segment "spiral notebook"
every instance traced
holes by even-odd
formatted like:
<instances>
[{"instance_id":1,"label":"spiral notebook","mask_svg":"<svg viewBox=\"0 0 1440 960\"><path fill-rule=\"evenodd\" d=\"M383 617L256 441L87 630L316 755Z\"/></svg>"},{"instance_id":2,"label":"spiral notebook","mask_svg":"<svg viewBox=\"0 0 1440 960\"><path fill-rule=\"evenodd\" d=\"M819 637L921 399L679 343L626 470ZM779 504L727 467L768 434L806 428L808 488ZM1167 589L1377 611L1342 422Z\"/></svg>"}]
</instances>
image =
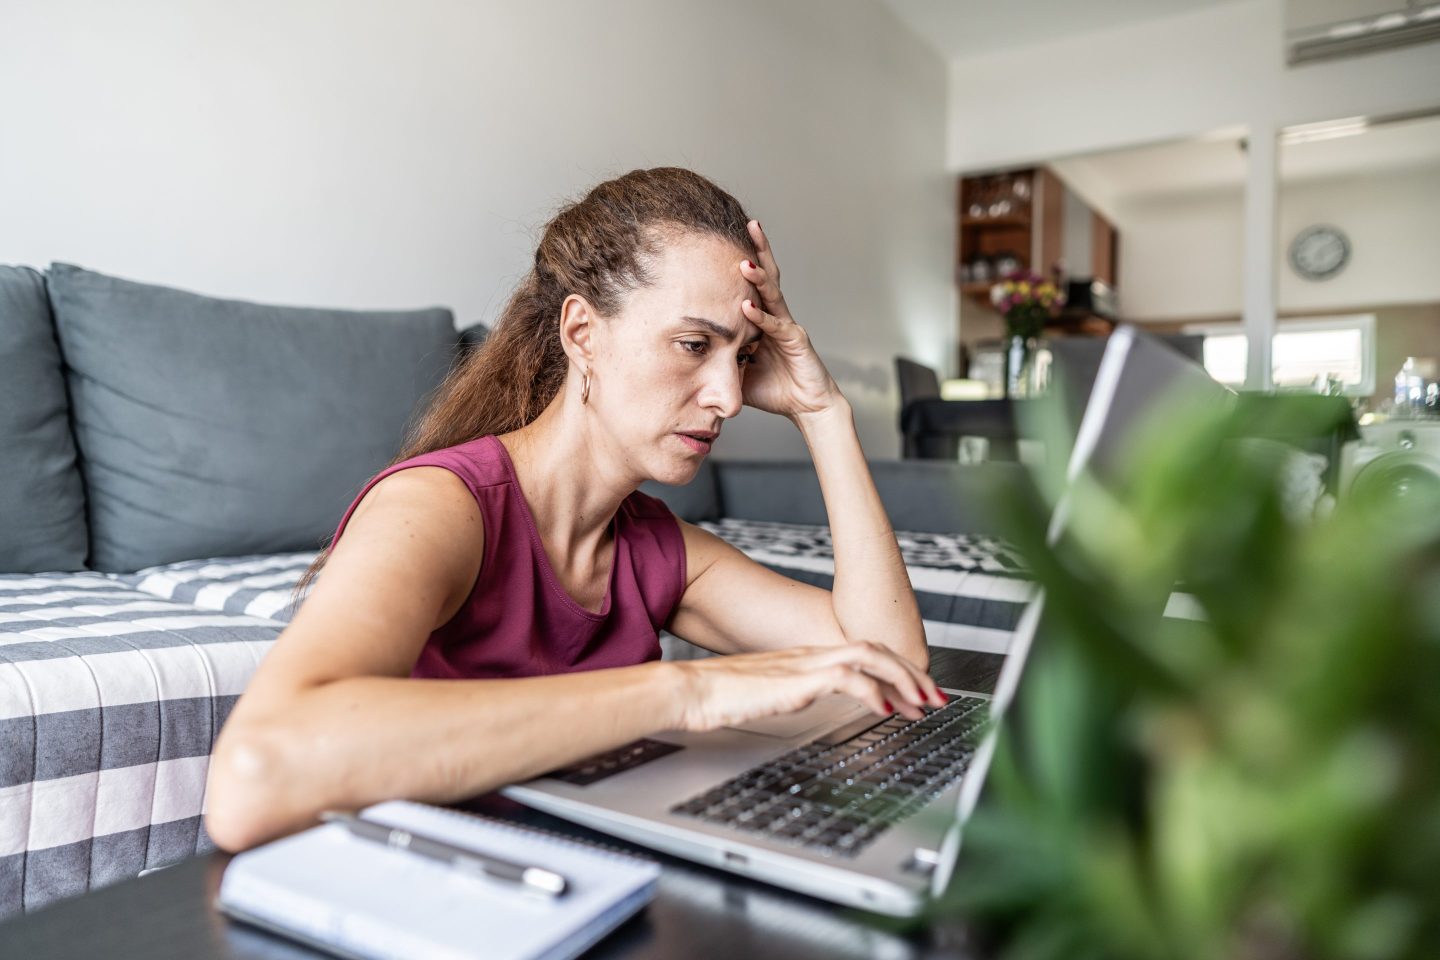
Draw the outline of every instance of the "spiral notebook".
<instances>
[{"instance_id":1,"label":"spiral notebook","mask_svg":"<svg viewBox=\"0 0 1440 960\"><path fill-rule=\"evenodd\" d=\"M221 912L340 956L363 960L488 958L492 960L566 960L580 955L654 898L660 869L656 863L616 849L478 815L406 801L390 801L362 810L365 819L424 834L467 849L559 872L570 884L564 896L547 900L501 880L461 872L433 860L356 837L339 823L328 823L236 856L227 867L216 903Z\"/></svg>"}]
</instances>

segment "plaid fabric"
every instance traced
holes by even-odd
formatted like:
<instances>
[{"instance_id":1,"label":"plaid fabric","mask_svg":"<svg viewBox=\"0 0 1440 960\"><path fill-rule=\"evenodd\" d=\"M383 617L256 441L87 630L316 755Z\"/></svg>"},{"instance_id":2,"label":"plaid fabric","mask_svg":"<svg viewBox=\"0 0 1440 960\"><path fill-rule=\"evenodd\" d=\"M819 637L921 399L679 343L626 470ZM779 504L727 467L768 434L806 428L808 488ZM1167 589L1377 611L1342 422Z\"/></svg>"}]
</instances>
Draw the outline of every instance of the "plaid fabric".
<instances>
[{"instance_id":1,"label":"plaid fabric","mask_svg":"<svg viewBox=\"0 0 1440 960\"><path fill-rule=\"evenodd\" d=\"M231 558L192 560L144 569L132 574L116 575L116 579L148 594L215 612L267 618L286 624L292 616L291 601L292 589L318 554L313 551L285 554L256 555Z\"/></svg>"},{"instance_id":2,"label":"plaid fabric","mask_svg":"<svg viewBox=\"0 0 1440 960\"><path fill-rule=\"evenodd\" d=\"M28 909L213 848L200 823L208 759L215 734L282 625L259 617L211 613L190 605L163 600L99 573L0 577L0 914Z\"/></svg>"},{"instance_id":3,"label":"plaid fabric","mask_svg":"<svg viewBox=\"0 0 1440 960\"><path fill-rule=\"evenodd\" d=\"M291 590L316 554L298 553L189 561L118 575L91 573L0 576L0 916L34 908L214 848L202 826L209 755L217 732L262 658L290 617ZM1002 652L1030 592L1018 561L1006 546L990 539L901 533L899 537L932 645ZM834 560L826 527L727 520L704 525L773 570L827 588L833 583ZM666 636L667 656L687 656L688 643Z\"/></svg>"},{"instance_id":4,"label":"plaid fabric","mask_svg":"<svg viewBox=\"0 0 1440 960\"><path fill-rule=\"evenodd\" d=\"M1024 563L1010 546L992 537L896 531L896 536L918 602L929 646L1005 654L1012 633L1035 590L1024 577ZM829 527L783 523L724 519L699 525L736 546L755 561L790 578L831 589L834 576L834 556ZM667 644L679 656L684 647L671 637Z\"/></svg>"}]
</instances>

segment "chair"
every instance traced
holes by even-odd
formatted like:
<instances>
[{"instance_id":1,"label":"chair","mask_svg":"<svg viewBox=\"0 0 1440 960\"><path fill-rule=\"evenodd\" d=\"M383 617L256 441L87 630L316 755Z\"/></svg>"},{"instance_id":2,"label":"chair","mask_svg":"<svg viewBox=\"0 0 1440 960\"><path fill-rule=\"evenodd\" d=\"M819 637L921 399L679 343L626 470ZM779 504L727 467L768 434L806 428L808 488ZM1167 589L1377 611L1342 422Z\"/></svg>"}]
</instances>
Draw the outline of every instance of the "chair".
<instances>
[{"instance_id":1,"label":"chair","mask_svg":"<svg viewBox=\"0 0 1440 960\"><path fill-rule=\"evenodd\" d=\"M906 432L906 410L914 401L940 398L939 376L932 368L898 355L895 360L900 399L900 409L899 424L902 436L902 459L914 459L920 456L916 438Z\"/></svg>"}]
</instances>

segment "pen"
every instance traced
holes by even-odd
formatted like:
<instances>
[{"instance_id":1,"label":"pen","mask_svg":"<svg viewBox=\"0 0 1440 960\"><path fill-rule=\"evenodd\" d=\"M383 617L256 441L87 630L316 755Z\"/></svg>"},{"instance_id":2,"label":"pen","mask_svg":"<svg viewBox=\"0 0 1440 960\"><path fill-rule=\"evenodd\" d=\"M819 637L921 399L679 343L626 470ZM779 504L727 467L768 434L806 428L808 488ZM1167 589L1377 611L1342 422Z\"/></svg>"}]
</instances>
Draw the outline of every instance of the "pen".
<instances>
[{"instance_id":1,"label":"pen","mask_svg":"<svg viewBox=\"0 0 1440 960\"><path fill-rule=\"evenodd\" d=\"M322 821L342 824L355 836L445 863L461 870L476 872L520 885L552 897L564 894L568 886L566 879L560 874L543 868L527 866L459 847L447 842L365 819L356 815L335 811L323 811L320 816Z\"/></svg>"}]
</instances>

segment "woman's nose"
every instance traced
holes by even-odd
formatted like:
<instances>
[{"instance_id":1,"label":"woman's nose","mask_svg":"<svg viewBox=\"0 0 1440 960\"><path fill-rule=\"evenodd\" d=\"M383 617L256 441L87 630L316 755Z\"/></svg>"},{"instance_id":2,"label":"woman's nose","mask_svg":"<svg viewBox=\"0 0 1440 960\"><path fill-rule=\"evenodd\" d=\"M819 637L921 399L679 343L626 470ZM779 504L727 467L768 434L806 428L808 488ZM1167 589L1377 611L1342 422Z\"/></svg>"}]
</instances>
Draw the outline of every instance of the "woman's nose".
<instances>
[{"instance_id":1,"label":"woman's nose","mask_svg":"<svg viewBox=\"0 0 1440 960\"><path fill-rule=\"evenodd\" d=\"M729 369L711 370L699 398L702 406L715 410L718 416L728 419L739 414L743 401L742 384L743 369L736 365L731 365Z\"/></svg>"}]
</instances>

